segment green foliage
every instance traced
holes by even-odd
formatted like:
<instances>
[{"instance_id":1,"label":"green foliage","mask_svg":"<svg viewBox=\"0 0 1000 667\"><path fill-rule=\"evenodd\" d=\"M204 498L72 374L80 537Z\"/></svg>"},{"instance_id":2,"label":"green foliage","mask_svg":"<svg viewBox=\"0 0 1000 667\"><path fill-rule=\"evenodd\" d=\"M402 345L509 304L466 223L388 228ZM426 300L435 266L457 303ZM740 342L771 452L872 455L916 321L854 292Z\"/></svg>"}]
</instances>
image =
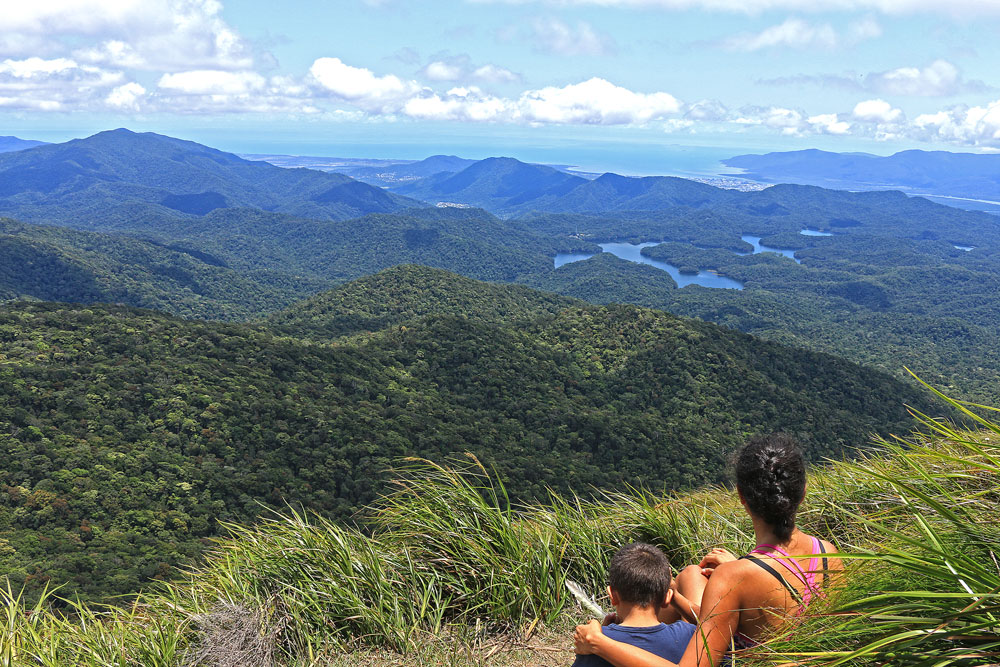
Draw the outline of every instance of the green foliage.
<instances>
[{"instance_id":1,"label":"green foliage","mask_svg":"<svg viewBox=\"0 0 1000 667\"><path fill-rule=\"evenodd\" d=\"M99 611L71 604L72 615L53 613L51 592L30 607L19 593L0 591L0 654L8 664L181 665L222 655L241 656L239 664L328 664L318 656L368 656L362 649L389 649L402 661L436 638L492 634L528 635L540 624L580 616L561 586L570 577L597 593L604 585L608 560L619 546L635 540L653 541L668 553L675 568L694 561L710 547L724 546L740 554L753 544L749 519L731 489L718 488L664 498L632 490L611 492L589 501L572 494L552 494L541 503L517 504L508 497L500 479L474 460L451 460L445 465L414 459L396 470L397 487L373 505L361 530L290 510L264 519L255 526L226 525L229 533L186 578L147 592L128 608ZM998 647L996 541L999 428L972 411L964 414L985 428L977 432L962 431L937 420L924 420L926 431L903 441L881 441L882 453L812 472L799 522L804 531L834 539L849 565L842 585L740 662L744 664L871 665L988 665Z\"/></svg>"},{"instance_id":2,"label":"green foliage","mask_svg":"<svg viewBox=\"0 0 1000 667\"><path fill-rule=\"evenodd\" d=\"M296 277L281 273L249 274L235 271L222 260L200 251L122 236L77 231L64 228L30 225L0 218L0 300L27 299L83 303L118 303L161 310L182 316L215 319L247 319L259 313L278 309L332 283L326 281Z\"/></svg>"},{"instance_id":3,"label":"green foliage","mask_svg":"<svg viewBox=\"0 0 1000 667\"><path fill-rule=\"evenodd\" d=\"M159 226L155 233L165 239L178 239L188 247L197 247L225 260L230 267L245 271L281 270L326 280L352 279L403 263L417 263L455 271L478 279L512 281L523 273L546 270L551 264L550 255L571 244L512 229L485 211L457 209L410 210L403 213L371 215L344 222L309 220L276 213L245 209L223 209L177 226Z\"/></svg>"},{"instance_id":4,"label":"green foliage","mask_svg":"<svg viewBox=\"0 0 1000 667\"><path fill-rule=\"evenodd\" d=\"M476 281L450 272L419 266L402 266L350 282L336 289L325 292L270 317L268 321L275 329L297 336L326 339L363 332L374 332L432 314L474 318L484 322L509 323L534 319L544 313L554 314L565 307L584 305L570 298L512 285L500 285Z\"/></svg>"},{"instance_id":5,"label":"green foliage","mask_svg":"<svg viewBox=\"0 0 1000 667\"><path fill-rule=\"evenodd\" d=\"M599 304L620 303L624 301L645 307L660 308L670 301L670 294L677 289L677 284L669 274L651 266L623 260L609 253L600 253L588 259L564 265L558 270L536 275L525 276L522 280L533 287L563 294Z\"/></svg>"},{"instance_id":6,"label":"green foliage","mask_svg":"<svg viewBox=\"0 0 1000 667\"><path fill-rule=\"evenodd\" d=\"M188 321L126 308L19 304L0 309L0 527L0 536L9 546L0 561L12 580L37 591L49 581L66 585L65 594L132 593L149 580L170 577L173 565L193 559L218 532L218 522L249 521L263 512L260 503L276 507L292 502L344 519L383 492L388 468L402 455L441 459L459 451L471 451L504 478L512 499L545 498L550 487L559 491L641 485L656 489L687 487L723 479L725 457L749 434L779 430L798 434L812 459L847 454L872 431L887 434L910 423L903 402L928 410L924 397L902 383L830 356L791 349L709 325L639 308L582 306L540 293L483 284L419 267L403 267L333 293L330 319L314 304L289 313L280 335L258 327ZM366 329L374 320L386 327L369 334L334 339L336 333Z\"/></svg>"},{"instance_id":7,"label":"green foliage","mask_svg":"<svg viewBox=\"0 0 1000 667\"><path fill-rule=\"evenodd\" d=\"M1000 478L1000 426L982 415L998 410L956 401L934 391L981 430L972 433L920 414L923 431L910 438L879 442L888 455L840 465L839 496L825 497L826 515L842 526L856 526L843 546L855 577L827 614L808 619L806 631L778 637L772 646L776 654L807 665L991 665L1000 646L1000 578L994 554L1000 538L996 526L999 518L996 487Z\"/></svg>"}]
</instances>

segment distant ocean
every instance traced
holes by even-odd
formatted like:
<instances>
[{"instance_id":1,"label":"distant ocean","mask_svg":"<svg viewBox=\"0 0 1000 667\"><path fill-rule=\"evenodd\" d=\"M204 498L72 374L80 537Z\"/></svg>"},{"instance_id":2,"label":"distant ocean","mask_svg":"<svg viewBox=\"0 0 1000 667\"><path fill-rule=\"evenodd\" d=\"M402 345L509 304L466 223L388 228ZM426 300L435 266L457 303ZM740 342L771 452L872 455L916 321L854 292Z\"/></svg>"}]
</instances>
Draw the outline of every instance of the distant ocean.
<instances>
[{"instance_id":1,"label":"distant ocean","mask_svg":"<svg viewBox=\"0 0 1000 667\"><path fill-rule=\"evenodd\" d=\"M569 166L580 171L601 173L610 172L631 176L663 175L708 177L740 172L739 170L727 167L720 161L749 151L737 148L673 145L638 147L633 146L599 145L595 146L561 147L556 151L529 149L518 149L513 157L525 161Z\"/></svg>"},{"instance_id":2,"label":"distant ocean","mask_svg":"<svg viewBox=\"0 0 1000 667\"><path fill-rule=\"evenodd\" d=\"M499 142L487 139L473 147L467 144L442 139L433 145L390 141L374 142L339 142L333 145L322 140L273 142L263 145L259 142L234 142L227 149L242 153L263 153L320 157L397 159L418 160L437 154L447 154L472 159L491 157L512 157L525 162L567 166L583 172L599 173L612 172L629 176L665 175L708 177L739 172L721 164L721 160L746 153L767 152L758 148L706 146L608 141L582 142L567 141L541 142L537 145L524 141Z\"/></svg>"}]
</instances>

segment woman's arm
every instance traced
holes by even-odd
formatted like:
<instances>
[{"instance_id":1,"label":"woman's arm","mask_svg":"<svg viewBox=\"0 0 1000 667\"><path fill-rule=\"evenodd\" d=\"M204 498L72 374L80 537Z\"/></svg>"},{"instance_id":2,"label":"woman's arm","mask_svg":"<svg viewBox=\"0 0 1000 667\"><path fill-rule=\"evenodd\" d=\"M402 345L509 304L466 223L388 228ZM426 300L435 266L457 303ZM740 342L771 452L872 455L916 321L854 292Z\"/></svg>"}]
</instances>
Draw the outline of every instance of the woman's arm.
<instances>
[{"instance_id":1,"label":"woman's arm","mask_svg":"<svg viewBox=\"0 0 1000 667\"><path fill-rule=\"evenodd\" d=\"M745 563L738 561L727 561L718 564L710 578L703 597L700 617L702 621L696 630L680 662L681 667L717 667L731 647L733 639L739 629L740 611L746 604L741 595Z\"/></svg>"},{"instance_id":2,"label":"woman's arm","mask_svg":"<svg viewBox=\"0 0 1000 667\"><path fill-rule=\"evenodd\" d=\"M593 619L588 624L577 626L574 638L576 654L596 654L617 667L677 667L677 665L651 653L635 646L614 640L603 634L600 623Z\"/></svg>"},{"instance_id":3,"label":"woman's arm","mask_svg":"<svg viewBox=\"0 0 1000 667\"><path fill-rule=\"evenodd\" d=\"M689 644L680 663L680 667L704 667L717 666L727 651L738 628L741 605L739 590L742 568L740 563L724 563L719 565L710 580L701 605L702 621ZM616 641L604 635L599 622L593 621L586 625L577 626L574 638L576 652L580 654L593 653L603 658L616 667L675 667L673 663L632 645Z\"/></svg>"}]
</instances>

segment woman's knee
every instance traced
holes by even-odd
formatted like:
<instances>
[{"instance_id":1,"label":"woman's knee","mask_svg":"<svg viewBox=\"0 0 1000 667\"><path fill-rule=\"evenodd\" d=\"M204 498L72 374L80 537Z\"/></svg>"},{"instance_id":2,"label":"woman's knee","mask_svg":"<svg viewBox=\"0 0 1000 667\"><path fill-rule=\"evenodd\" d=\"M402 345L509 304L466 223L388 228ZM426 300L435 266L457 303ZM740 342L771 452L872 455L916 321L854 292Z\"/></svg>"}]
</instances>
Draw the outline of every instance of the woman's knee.
<instances>
[{"instance_id":1,"label":"woman's knee","mask_svg":"<svg viewBox=\"0 0 1000 667\"><path fill-rule=\"evenodd\" d=\"M707 583L707 579L703 573L702 568L698 565L690 565L683 568L678 574L676 578L676 585L681 591L690 590L694 587L702 587Z\"/></svg>"}]
</instances>

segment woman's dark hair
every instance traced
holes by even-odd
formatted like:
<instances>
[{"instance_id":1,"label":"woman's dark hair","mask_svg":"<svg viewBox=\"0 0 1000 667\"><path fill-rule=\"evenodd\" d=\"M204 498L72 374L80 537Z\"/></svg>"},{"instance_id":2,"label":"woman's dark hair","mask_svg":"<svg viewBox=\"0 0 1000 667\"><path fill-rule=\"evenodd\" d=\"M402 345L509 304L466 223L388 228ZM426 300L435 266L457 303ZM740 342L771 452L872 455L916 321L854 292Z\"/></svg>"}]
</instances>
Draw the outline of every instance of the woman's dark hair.
<instances>
[{"instance_id":1,"label":"woman's dark hair","mask_svg":"<svg viewBox=\"0 0 1000 667\"><path fill-rule=\"evenodd\" d=\"M785 433L752 437L740 452L736 464L736 484L751 511L770 525L779 539L788 540L794 528L797 510L805 491L806 477L804 457L795 439Z\"/></svg>"}]
</instances>

